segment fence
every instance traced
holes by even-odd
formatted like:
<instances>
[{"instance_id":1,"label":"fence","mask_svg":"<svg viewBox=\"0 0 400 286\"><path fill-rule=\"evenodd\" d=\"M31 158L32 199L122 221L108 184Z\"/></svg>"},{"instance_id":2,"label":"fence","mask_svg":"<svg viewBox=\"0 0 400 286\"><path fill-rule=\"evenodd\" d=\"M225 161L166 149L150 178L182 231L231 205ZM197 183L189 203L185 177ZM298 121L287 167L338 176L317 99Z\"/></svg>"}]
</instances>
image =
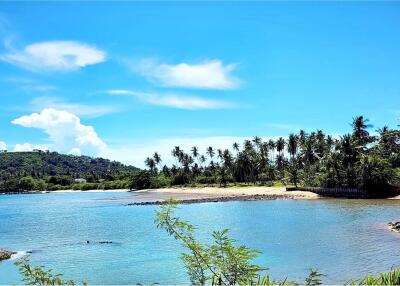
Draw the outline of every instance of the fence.
<instances>
[{"instance_id":1,"label":"fence","mask_svg":"<svg viewBox=\"0 0 400 286\"><path fill-rule=\"evenodd\" d=\"M315 193L322 196L331 197L353 198L367 198L369 194L367 190L352 188L322 188L302 187L293 187L289 188L285 188L289 191L293 191L297 190L302 191L307 191Z\"/></svg>"}]
</instances>

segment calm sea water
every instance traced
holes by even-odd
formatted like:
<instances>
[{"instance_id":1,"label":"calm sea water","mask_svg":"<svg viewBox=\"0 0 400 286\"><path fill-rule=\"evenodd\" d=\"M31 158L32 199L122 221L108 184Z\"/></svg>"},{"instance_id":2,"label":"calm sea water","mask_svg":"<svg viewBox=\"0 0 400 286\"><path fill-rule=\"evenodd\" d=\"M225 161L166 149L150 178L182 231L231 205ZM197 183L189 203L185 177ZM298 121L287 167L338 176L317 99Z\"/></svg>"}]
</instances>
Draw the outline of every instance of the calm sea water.
<instances>
[{"instance_id":1,"label":"calm sea water","mask_svg":"<svg viewBox=\"0 0 400 286\"><path fill-rule=\"evenodd\" d=\"M34 251L30 256L32 264L49 266L56 272L63 272L66 279L85 280L92 284L128 284L157 282L162 284L187 283L188 278L179 257L182 249L176 241L154 225L155 206L123 206L126 202L97 200L101 198L122 195L110 193L65 193L61 194L15 195L0 195L0 247L20 251ZM198 234L203 241L207 241L212 230L227 227L231 228L231 235L241 243L260 249L263 253L256 261L267 268L275 279L288 277L301 283L311 267L316 268L327 275L323 280L327 283L337 283L369 273L388 270L391 266L400 265L400 236L385 229L386 222L400 219L400 201L333 200L283 200L213 203L183 205L178 214L199 227ZM0 284L14 284L22 282L13 261L0 262ZM87 244L86 240L94 241L113 240L114 244Z\"/></svg>"}]
</instances>

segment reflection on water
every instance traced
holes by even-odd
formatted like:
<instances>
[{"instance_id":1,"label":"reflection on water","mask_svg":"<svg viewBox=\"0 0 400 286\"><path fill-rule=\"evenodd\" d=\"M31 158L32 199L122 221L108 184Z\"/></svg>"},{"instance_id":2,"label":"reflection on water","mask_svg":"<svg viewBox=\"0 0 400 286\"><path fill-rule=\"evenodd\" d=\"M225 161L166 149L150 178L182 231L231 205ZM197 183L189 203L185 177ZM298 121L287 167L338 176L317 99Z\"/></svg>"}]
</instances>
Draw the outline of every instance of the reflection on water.
<instances>
[{"instance_id":1,"label":"reflection on water","mask_svg":"<svg viewBox=\"0 0 400 286\"><path fill-rule=\"evenodd\" d=\"M57 272L63 272L66 278L97 284L172 283L188 283L187 276L178 255L182 250L179 243L154 226L154 206L141 206L129 207L118 201L96 200L117 195L110 193L66 193L58 194L24 195L0 196L0 247L18 251L32 250L31 263L50 266ZM268 268L272 276L279 279L287 276L301 282L310 268L317 268L327 275L323 280L328 283L341 282L369 273L388 270L392 265L400 265L400 235L388 231L385 224L390 221L400 220L400 202L393 200L281 200L246 202L234 202L185 205L179 210L179 215L199 226L198 236L206 242L212 230L229 227L233 237L249 246L258 248L263 252L256 262ZM18 283L20 278L12 261L0 263L0 284ZM87 245L86 240L95 242L108 240L114 242L110 244L91 243Z\"/></svg>"}]
</instances>

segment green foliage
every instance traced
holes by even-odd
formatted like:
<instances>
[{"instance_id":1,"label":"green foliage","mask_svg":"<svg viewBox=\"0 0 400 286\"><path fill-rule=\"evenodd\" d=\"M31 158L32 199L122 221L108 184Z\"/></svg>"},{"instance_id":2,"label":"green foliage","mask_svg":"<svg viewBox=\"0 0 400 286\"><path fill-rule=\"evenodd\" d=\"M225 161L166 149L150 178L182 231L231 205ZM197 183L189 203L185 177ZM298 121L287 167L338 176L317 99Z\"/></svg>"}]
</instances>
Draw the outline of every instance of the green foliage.
<instances>
[{"instance_id":1,"label":"green foliage","mask_svg":"<svg viewBox=\"0 0 400 286\"><path fill-rule=\"evenodd\" d=\"M150 188L151 184L151 179L152 175L151 172L144 170L141 171L136 173L131 177L129 184L129 188L132 189L140 190L142 189L146 189Z\"/></svg>"},{"instance_id":2,"label":"green foliage","mask_svg":"<svg viewBox=\"0 0 400 286\"><path fill-rule=\"evenodd\" d=\"M351 280L346 284L349 285L400 285L400 268L392 268L392 270L388 272L384 273L379 273L378 275L374 276L369 275L359 280Z\"/></svg>"},{"instance_id":3,"label":"green foliage","mask_svg":"<svg viewBox=\"0 0 400 286\"><path fill-rule=\"evenodd\" d=\"M21 274L22 274L25 285L41 285L45 286L52 285L76 285L72 280L62 280L62 274L53 274L51 269L46 269L42 266L32 267L27 259L22 259L18 261L17 260L16 264L19 268ZM83 282L82 284L87 285Z\"/></svg>"},{"instance_id":4,"label":"green foliage","mask_svg":"<svg viewBox=\"0 0 400 286\"><path fill-rule=\"evenodd\" d=\"M228 237L228 228L221 231L214 231L212 235L214 242L210 245L200 243L195 237L195 227L188 222L180 219L174 215L177 205L172 200L169 204L161 206L159 211L156 214L156 223L158 227L166 230L168 234L179 240L188 251L182 254L182 259L187 269L191 282L196 285L200 284L203 285L210 282L220 285L232 285L244 283L256 277L261 268L250 262L260 253L256 250L243 245L235 246L236 241Z\"/></svg>"},{"instance_id":5,"label":"green foliage","mask_svg":"<svg viewBox=\"0 0 400 286\"><path fill-rule=\"evenodd\" d=\"M0 192L28 191L45 190L53 190L70 188L76 178L83 178L92 183L104 181L113 181L126 180L134 173L138 171L136 167L126 166L118 162L100 158L93 158L86 156L80 156L66 155L53 152L33 151L35 152L0 152ZM77 185L74 185L76 189L81 188Z\"/></svg>"},{"instance_id":6,"label":"green foliage","mask_svg":"<svg viewBox=\"0 0 400 286\"><path fill-rule=\"evenodd\" d=\"M232 145L233 150L225 149L216 150L211 146L203 150L206 154L200 155L201 150L195 146L191 148L191 153L185 153L178 145L171 151L177 163L172 166L160 166L164 175L171 178L171 185L206 184L217 184L225 186L231 183L259 184L263 185L278 181L285 185L289 184L308 187L353 188L367 189L370 193L379 196L378 192L387 194L394 189L400 187L400 175L393 170L400 167L400 131L386 127L379 130L379 136L371 136L368 130L372 127L363 116L353 117L352 133L343 135L339 138L324 134L323 130L307 133L301 130L298 134L290 134L286 140L282 137L274 141L263 142L261 138L256 136L253 140L245 140L241 147L237 142ZM158 172L157 167L161 161L159 154L155 152L155 157L146 159L146 164L150 169L152 175L156 176Z\"/></svg>"},{"instance_id":7,"label":"green foliage","mask_svg":"<svg viewBox=\"0 0 400 286\"><path fill-rule=\"evenodd\" d=\"M310 286L314 286L323 284L321 279L324 274L318 272L318 271L314 269L310 269L310 271L309 276L306 278L305 283L306 281L305 285Z\"/></svg>"},{"instance_id":8,"label":"green foliage","mask_svg":"<svg viewBox=\"0 0 400 286\"><path fill-rule=\"evenodd\" d=\"M216 184L218 179L217 177L213 176L203 176L201 175L196 177L196 183L199 184L205 184L209 185Z\"/></svg>"},{"instance_id":9,"label":"green foliage","mask_svg":"<svg viewBox=\"0 0 400 286\"><path fill-rule=\"evenodd\" d=\"M164 174L162 174L155 176L151 177L150 184L150 188L158 188L167 187L171 185L171 180L170 178L165 176Z\"/></svg>"}]
</instances>

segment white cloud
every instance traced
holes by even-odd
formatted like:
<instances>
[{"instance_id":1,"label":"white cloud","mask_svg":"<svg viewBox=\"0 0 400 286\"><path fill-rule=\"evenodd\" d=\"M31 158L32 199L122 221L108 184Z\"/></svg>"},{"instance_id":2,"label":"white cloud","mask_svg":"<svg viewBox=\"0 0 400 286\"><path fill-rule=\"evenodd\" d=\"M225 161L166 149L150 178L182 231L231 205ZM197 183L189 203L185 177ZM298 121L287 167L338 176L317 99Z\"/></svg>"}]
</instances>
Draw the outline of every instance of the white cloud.
<instances>
[{"instance_id":1,"label":"white cloud","mask_svg":"<svg viewBox=\"0 0 400 286\"><path fill-rule=\"evenodd\" d=\"M235 106L230 103L222 101L216 100L211 100L198 97L178 94L170 93L163 94L139 92L127 90L111 90L107 92L112 95L130 95L135 97L144 102L155 105L166 106L181 109L188 109L192 110L201 109L213 109L230 108Z\"/></svg>"},{"instance_id":2,"label":"white cloud","mask_svg":"<svg viewBox=\"0 0 400 286\"><path fill-rule=\"evenodd\" d=\"M79 148L87 154L91 155L95 155L101 150L106 148L106 144L99 137L92 126L84 125L81 122L79 117L74 114L64 110L59 110L51 108L47 108L38 113L34 113L20 117L12 121L13 124L29 128L37 128L42 130L49 135L49 138L52 143L52 149L61 152L67 152L75 148Z\"/></svg>"},{"instance_id":3,"label":"white cloud","mask_svg":"<svg viewBox=\"0 0 400 286\"><path fill-rule=\"evenodd\" d=\"M7 149L7 144L5 142L1 141L0 142L0 151L8 150Z\"/></svg>"},{"instance_id":4,"label":"white cloud","mask_svg":"<svg viewBox=\"0 0 400 286\"><path fill-rule=\"evenodd\" d=\"M132 70L150 79L155 81L161 85L167 87L195 88L202 89L232 89L238 87L239 83L237 78L233 77L231 73L236 67L235 63L226 65L220 60L210 60L195 64L184 63L174 64L176 65L159 63L152 60L143 60L137 63L130 64Z\"/></svg>"},{"instance_id":5,"label":"white cloud","mask_svg":"<svg viewBox=\"0 0 400 286\"><path fill-rule=\"evenodd\" d=\"M92 118L97 117L115 112L116 112L118 108L114 106L108 105L109 106L101 105L92 105L82 104L67 102L63 101L63 99L56 97L43 96L35 98L31 101L32 109L35 110L41 110L47 108L51 108L71 112L79 116Z\"/></svg>"},{"instance_id":6,"label":"white cloud","mask_svg":"<svg viewBox=\"0 0 400 286\"><path fill-rule=\"evenodd\" d=\"M81 150L79 148L75 147L71 149L68 153L68 154L73 155L80 156L81 154Z\"/></svg>"},{"instance_id":7,"label":"white cloud","mask_svg":"<svg viewBox=\"0 0 400 286\"><path fill-rule=\"evenodd\" d=\"M36 71L40 70L49 71L68 71L80 69L86 66L96 64L105 61L106 56L105 52L94 47L86 44L74 41L50 41L44 42L34 43L25 47L22 51L13 51L6 54L0 55L0 59L26 69Z\"/></svg>"},{"instance_id":8,"label":"white cloud","mask_svg":"<svg viewBox=\"0 0 400 286\"><path fill-rule=\"evenodd\" d=\"M45 151L50 149L46 146L42 145L36 145L29 143L23 143L21 144L15 144L14 148L14 152L29 152L35 150L40 150Z\"/></svg>"}]
</instances>

